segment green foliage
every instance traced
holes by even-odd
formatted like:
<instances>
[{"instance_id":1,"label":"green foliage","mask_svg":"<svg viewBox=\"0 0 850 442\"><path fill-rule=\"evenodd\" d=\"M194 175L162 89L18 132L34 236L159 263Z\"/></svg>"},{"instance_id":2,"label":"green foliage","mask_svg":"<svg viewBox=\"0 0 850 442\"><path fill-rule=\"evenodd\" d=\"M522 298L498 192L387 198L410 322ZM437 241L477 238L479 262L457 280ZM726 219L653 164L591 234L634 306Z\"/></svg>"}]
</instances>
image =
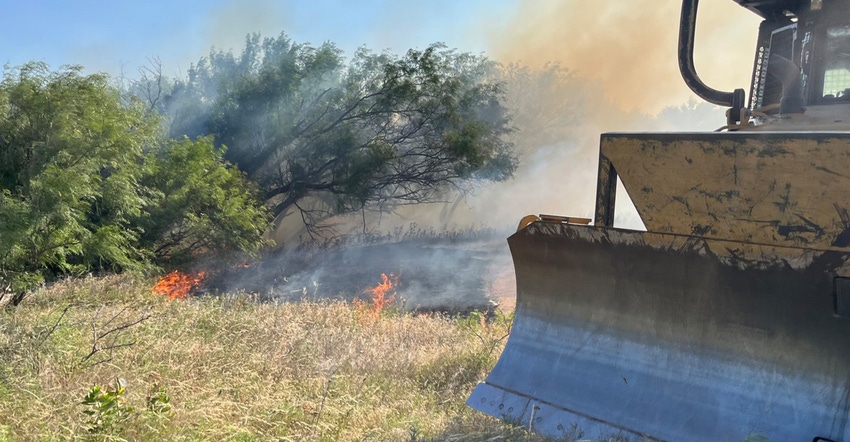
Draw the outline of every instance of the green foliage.
<instances>
[{"instance_id":1,"label":"green foliage","mask_svg":"<svg viewBox=\"0 0 850 442\"><path fill-rule=\"evenodd\" d=\"M211 137L202 137L193 141L185 138L164 144L148 156L148 170L141 182L157 192L147 216L141 223L144 228L141 244L153 251L160 260L168 259L173 263L186 261L198 253L209 253L215 255L224 255L233 250L251 254L256 253L264 242L259 240L268 224L268 213L258 202L257 190L253 184L244 178L240 171L222 161L223 150L215 149Z\"/></svg>"},{"instance_id":2,"label":"green foliage","mask_svg":"<svg viewBox=\"0 0 850 442\"><path fill-rule=\"evenodd\" d=\"M87 416L86 427L88 433L101 435L108 434L119 435L127 432L131 427L138 426L143 422L150 429L156 429L150 425L159 424L159 430L164 429L160 426L173 416L171 398L164 387L154 385L146 398L145 409L138 411L127 403L126 390L126 381L122 378L118 378L113 386L103 387L99 385L94 385L80 403L85 406L83 414ZM146 421L146 418L153 418L157 421Z\"/></svg>"},{"instance_id":3,"label":"green foliage","mask_svg":"<svg viewBox=\"0 0 850 442\"><path fill-rule=\"evenodd\" d=\"M492 65L486 58L452 51L435 44L422 51L412 50L402 57L360 49L348 63L335 45L327 43L317 47L293 42L285 36L261 40L256 34L248 37L241 56L215 51L190 69L187 81L178 81L165 101L173 135L195 136L211 133L228 148L225 158L237 165L262 187L277 216L296 207L309 225L331 214L437 200L446 188L457 188L473 178L500 180L510 178L517 164L510 144L503 139L510 130L502 103L502 85L489 81Z\"/></svg>"},{"instance_id":4,"label":"green foliage","mask_svg":"<svg viewBox=\"0 0 850 442\"><path fill-rule=\"evenodd\" d=\"M133 408L127 405L124 397L125 389L125 381L120 378L116 380L115 386L109 386L105 388L98 385L92 387L81 403L87 407L82 411L89 419L87 423L87 432L97 434L107 433L113 430L116 425L127 419L134 410Z\"/></svg>"},{"instance_id":5,"label":"green foliage","mask_svg":"<svg viewBox=\"0 0 850 442\"><path fill-rule=\"evenodd\" d=\"M475 310L464 316L455 318L459 328L477 336L483 333L494 334L507 334L510 330L514 317L514 311L506 312L497 308L492 313Z\"/></svg>"},{"instance_id":6,"label":"green foliage","mask_svg":"<svg viewBox=\"0 0 850 442\"><path fill-rule=\"evenodd\" d=\"M166 417L171 415L172 408L170 404L171 398L164 387L159 386L155 386L147 397L147 402L146 406L147 410L156 415Z\"/></svg>"},{"instance_id":7,"label":"green foliage","mask_svg":"<svg viewBox=\"0 0 850 442\"><path fill-rule=\"evenodd\" d=\"M105 75L82 75L80 67L69 67L52 73L43 63L33 63L5 71L0 87L0 305L19 302L26 290L48 279L94 271L144 270L150 267L154 256L159 264L200 251L256 253L268 221L255 190L235 168L226 164L210 139L163 141L160 118L147 110L139 100L124 100Z\"/></svg>"},{"instance_id":8,"label":"green foliage","mask_svg":"<svg viewBox=\"0 0 850 442\"><path fill-rule=\"evenodd\" d=\"M0 424L0 442L9 442L13 441L12 435L10 433L9 427L6 425Z\"/></svg>"},{"instance_id":9,"label":"green foliage","mask_svg":"<svg viewBox=\"0 0 850 442\"><path fill-rule=\"evenodd\" d=\"M17 69L7 71L0 86L0 229L0 261L3 270L0 279L10 290L18 292L54 273L76 274L94 268L116 269L137 268L143 261L144 252L134 246L140 232L131 224L143 211L146 200L138 191L138 174L145 147L155 139L159 122L134 103L125 106L104 75L82 76L78 66L51 73L44 64L31 63Z\"/></svg>"}]
</instances>

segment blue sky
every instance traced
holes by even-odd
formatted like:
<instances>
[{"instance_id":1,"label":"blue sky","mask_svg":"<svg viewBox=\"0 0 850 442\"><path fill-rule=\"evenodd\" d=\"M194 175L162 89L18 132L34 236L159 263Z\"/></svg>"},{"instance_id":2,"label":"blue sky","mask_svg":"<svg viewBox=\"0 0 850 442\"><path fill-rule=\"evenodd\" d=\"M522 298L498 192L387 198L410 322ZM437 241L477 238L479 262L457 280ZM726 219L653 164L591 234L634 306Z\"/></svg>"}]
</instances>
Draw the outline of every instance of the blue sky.
<instances>
[{"instance_id":1,"label":"blue sky","mask_svg":"<svg viewBox=\"0 0 850 442\"><path fill-rule=\"evenodd\" d=\"M30 60L46 61L53 67L71 63L82 64L89 70L117 73L123 64L125 70L134 71L146 62L146 57L160 57L167 70L183 69L214 46L220 49L232 48L238 51L247 32L260 32L268 37L284 31L297 41L318 44L328 40L336 43L349 54L361 44L377 50L386 49L402 52L411 47L423 47L435 41L443 41L461 49L478 53L488 51L486 29L475 25L486 21L491 25L512 17L517 1L468 0L462 1L438 0L402 2L387 0L348 1L340 0L252 0L246 1L228 0L122 1L118 0L38 1L0 0L5 5L0 14L0 62L18 65Z\"/></svg>"},{"instance_id":2,"label":"blue sky","mask_svg":"<svg viewBox=\"0 0 850 442\"><path fill-rule=\"evenodd\" d=\"M680 81L675 58L675 38L680 0L652 0L653 9L638 0L269 0L151 0L146 2L118 0L0 0L0 63L16 66L31 60L43 60L55 69L64 64L81 64L88 70L133 76L149 57L159 57L167 75L179 75L212 48L240 50L246 34L254 31L273 37L284 31L296 41L317 44L332 40L349 55L359 46L402 53L412 47L422 48L438 40L460 50L484 54L503 62L519 61L538 66L552 60L602 83L609 96L623 107L653 113L668 105L681 104L693 96ZM758 20L729 0L702 1L697 40L697 68L709 85L719 88L741 87L747 85Z\"/></svg>"}]
</instances>

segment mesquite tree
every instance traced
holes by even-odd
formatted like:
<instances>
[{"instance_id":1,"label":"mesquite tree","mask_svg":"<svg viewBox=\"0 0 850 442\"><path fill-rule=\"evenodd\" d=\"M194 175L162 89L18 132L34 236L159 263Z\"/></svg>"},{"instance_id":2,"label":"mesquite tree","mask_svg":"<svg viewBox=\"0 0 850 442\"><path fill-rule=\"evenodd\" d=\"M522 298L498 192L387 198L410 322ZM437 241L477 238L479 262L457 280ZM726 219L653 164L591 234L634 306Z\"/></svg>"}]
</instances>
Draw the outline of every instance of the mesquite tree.
<instances>
[{"instance_id":1,"label":"mesquite tree","mask_svg":"<svg viewBox=\"0 0 850 442\"><path fill-rule=\"evenodd\" d=\"M327 43L317 47L291 42L285 35L260 41L259 35L249 36L241 56L214 51L191 68L187 79L177 82L159 104L169 116L172 135L214 134L216 142L227 146L226 156L259 185L276 216L295 209L309 227L331 214L439 200L448 188L462 189L476 179L503 180L510 177L517 163L505 134L511 130L502 103L502 85L491 80L492 63L482 57L453 51L436 44L421 51L411 50L402 57L359 49L348 62L333 44Z\"/></svg>"},{"instance_id":2,"label":"mesquite tree","mask_svg":"<svg viewBox=\"0 0 850 442\"><path fill-rule=\"evenodd\" d=\"M0 87L0 305L17 303L28 289L44 280L93 271L116 271L145 268L197 253L254 252L262 245L262 235L269 222L252 186L237 169L225 163L209 138L170 141L162 138L160 119L137 100L124 101L105 75L83 75L79 66L52 72L42 63L32 63L5 71Z\"/></svg>"}]
</instances>

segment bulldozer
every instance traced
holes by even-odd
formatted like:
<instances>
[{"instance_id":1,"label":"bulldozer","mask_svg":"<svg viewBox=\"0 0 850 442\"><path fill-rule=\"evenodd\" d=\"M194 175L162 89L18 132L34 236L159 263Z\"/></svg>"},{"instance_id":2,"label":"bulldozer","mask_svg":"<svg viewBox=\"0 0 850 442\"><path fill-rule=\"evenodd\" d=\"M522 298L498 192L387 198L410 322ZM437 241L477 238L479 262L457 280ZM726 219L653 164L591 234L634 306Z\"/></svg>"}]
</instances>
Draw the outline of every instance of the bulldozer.
<instances>
[{"instance_id":1,"label":"bulldozer","mask_svg":"<svg viewBox=\"0 0 850 442\"><path fill-rule=\"evenodd\" d=\"M544 435L568 440L669 441L850 441L850 0L735 0L745 13L757 13L761 18L748 99L743 88L726 93L707 86L697 75L693 56L698 0L682 1L678 61L684 81L697 96L726 109L726 125L715 133L606 133L601 135L594 219L545 215L524 217L516 233L508 238L517 281L517 299L513 328L495 368L474 389L466 403L477 410ZM627 193L647 230L629 230L614 226L618 180Z\"/></svg>"}]
</instances>

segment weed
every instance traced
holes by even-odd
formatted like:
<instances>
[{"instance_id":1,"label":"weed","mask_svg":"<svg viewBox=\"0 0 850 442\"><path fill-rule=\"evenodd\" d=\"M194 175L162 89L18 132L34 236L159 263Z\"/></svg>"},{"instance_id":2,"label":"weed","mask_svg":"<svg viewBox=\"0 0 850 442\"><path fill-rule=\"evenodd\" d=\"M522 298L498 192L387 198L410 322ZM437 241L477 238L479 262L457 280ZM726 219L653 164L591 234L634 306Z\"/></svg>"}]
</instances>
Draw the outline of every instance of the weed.
<instances>
[{"instance_id":1,"label":"weed","mask_svg":"<svg viewBox=\"0 0 850 442\"><path fill-rule=\"evenodd\" d=\"M501 310L497 309L490 315L476 310L471 312L464 317L462 316L456 319L459 328L479 340L486 351L481 355L488 359L493 356L495 351L503 346L507 337L509 336L511 327L513 322L514 312L506 313Z\"/></svg>"},{"instance_id":2,"label":"weed","mask_svg":"<svg viewBox=\"0 0 850 442\"><path fill-rule=\"evenodd\" d=\"M13 440L10 431L9 426L1 424L0 425L0 442L10 442Z\"/></svg>"},{"instance_id":3,"label":"weed","mask_svg":"<svg viewBox=\"0 0 850 442\"><path fill-rule=\"evenodd\" d=\"M419 437L420 433L417 422L412 422L410 426L409 433L410 439L409 437L410 442L416 442L420 440Z\"/></svg>"},{"instance_id":4,"label":"weed","mask_svg":"<svg viewBox=\"0 0 850 442\"><path fill-rule=\"evenodd\" d=\"M167 417L171 416L171 398L164 387L154 385L147 398L146 405L147 410L158 416Z\"/></svg>"},{"instance_id":5,"label":"weed","mask_svg":"<svg viewBox=\"0 0 850 442\"><path fill-rule=\"evenodd\" d=\"M127 419L134 409L128 406L124 397L126 381L122 378L118 378L113 386L102 387L98 385L92 387L81 403L87 407L82 412L89 417L87 432L97 434L108 433L118 424Z\"/></svg>"}]
</instances>

